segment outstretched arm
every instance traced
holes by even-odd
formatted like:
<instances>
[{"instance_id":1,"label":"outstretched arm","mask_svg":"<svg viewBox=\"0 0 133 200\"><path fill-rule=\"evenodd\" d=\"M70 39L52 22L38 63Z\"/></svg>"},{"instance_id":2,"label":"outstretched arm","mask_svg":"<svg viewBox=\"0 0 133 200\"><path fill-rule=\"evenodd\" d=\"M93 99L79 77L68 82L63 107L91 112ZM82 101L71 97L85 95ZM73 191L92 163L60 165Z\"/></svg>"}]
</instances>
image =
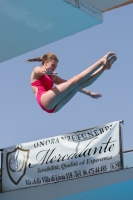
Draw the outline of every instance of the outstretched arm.
<instances>
[{"instance_id":1,"label":"outstretched arm","mask_svg":"<svg viewBox=\"0 0 133 200\"><path fill-rule=\"evenodd\" d=\"M92 92L84 88L79 91L80 92L93 98L99 99L98 98L102 97L102 94Z\"/></svg>"},{"instance_id":2,"label":"outstretched arm","mask_svg":"<svg viewBox=\"0 0 133 200\"><path fill-rule=\"evenodd\" d=\"M84 88L79 91L80 92L93 98L95 98L97 99L103 96L101 94L92 92ZM52 76L55 84L60 84L65 82L68 80L65 80L57 76Z\"/></svg>"}]
</instances>

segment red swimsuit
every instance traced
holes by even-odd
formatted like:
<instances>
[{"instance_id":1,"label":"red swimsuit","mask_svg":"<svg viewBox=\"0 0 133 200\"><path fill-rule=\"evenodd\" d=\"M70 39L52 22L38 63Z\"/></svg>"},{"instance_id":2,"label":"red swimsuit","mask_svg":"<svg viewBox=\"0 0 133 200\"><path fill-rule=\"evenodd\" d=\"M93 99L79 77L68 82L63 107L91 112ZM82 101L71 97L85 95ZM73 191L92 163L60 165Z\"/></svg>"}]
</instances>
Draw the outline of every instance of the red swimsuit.
<instances>
[{"instance_id":1,"label":"red swimsuit","mask_svg":"<svg viewBox=\"0 0 133 200\"><path fill-rule=\"evenodd\" d=\"M34 86L38 88L38 92L37 93L36 98L39 104L42 109L49 113L53 113L55 109L55 106L53 109L49 110L45 109L41 102L41 96L44 92L45 93L53 87L54 83L52 77L49 75L42 75L40 78L35 81L36 82L31 83L31 86Z\"/></svg>"}]
</instances>

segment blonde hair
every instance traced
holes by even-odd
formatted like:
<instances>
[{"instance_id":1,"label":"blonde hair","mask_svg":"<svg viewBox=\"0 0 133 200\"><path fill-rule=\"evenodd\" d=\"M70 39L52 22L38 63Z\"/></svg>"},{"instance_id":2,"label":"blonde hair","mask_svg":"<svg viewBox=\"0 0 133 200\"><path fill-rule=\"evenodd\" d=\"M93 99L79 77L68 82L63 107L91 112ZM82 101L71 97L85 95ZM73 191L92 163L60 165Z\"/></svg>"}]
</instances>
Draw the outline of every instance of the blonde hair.
<instances>
[{"instance_id":1,"label":"blonde hair","mask_svg":"<svg viewBox=\"0 0 133 200\"><path fill-rule=\"evenodd\" d=\"M26 62L34 62L39 61L37 62L42 62L42 65L44 65L45 61L57 60L56 61L58 62L59 61L57 57L54 53L49 52L45 54L41 57L38 57L26 60Z\"/></svg>"}]
</instances>

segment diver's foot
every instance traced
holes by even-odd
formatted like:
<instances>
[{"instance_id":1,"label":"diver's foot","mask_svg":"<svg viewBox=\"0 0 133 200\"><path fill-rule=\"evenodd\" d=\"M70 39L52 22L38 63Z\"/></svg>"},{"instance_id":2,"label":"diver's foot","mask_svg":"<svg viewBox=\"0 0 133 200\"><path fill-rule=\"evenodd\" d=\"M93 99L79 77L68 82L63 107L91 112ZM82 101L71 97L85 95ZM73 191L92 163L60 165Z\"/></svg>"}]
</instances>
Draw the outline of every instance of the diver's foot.
<instances>
[{"instance_id":1,"label":"diver's foot","mask_svg":"<svg viewBox=\"0 0 133 200\"><path fill-rule=\"evenodd\" d=\"M116 55L111 56L109 59L108 57L108 62L107 69L110 69L112 65L117 59Z\"/></svg>"}]
</instances>

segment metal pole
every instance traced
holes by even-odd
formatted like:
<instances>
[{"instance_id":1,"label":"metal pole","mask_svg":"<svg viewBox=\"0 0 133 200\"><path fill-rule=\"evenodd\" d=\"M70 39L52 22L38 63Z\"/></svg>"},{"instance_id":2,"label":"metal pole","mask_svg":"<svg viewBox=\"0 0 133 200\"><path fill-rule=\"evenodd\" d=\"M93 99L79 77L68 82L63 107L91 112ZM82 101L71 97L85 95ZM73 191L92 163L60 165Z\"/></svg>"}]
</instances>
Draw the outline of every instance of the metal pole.
<instances>
[{"instance_id":1,"label":"metal pole","mask_svg":"<svg viewBox=\"0 0 133 200\"><path fill-rule=\"evenodd\" d=\"M120 161L121 167L120 165L121 169L124 169L123 157L123 153L122 148L123 150L122 139L122 131L121 122L123 125L124 121L120 121L119 127L119 131L120 143Z\"/></svg>"},{"instance_id":2,"label":"metal pole","mask_svg":"<svg viewBox=\"0 0 133 200\"><path fill-rule=\"evenodd\" d=\"M0 190L2 194L2 173L3 161L3 149L0 149L1 153L1 187Z\"/></svg>"},{"instance_id":3,"label":"metal pole","mask_svg":"<svg viewBox=\"0 0 133 200\"><path fill-rule=\"evenodd\" d=\"M133 149L129 150L128 150L121 152L124 153L128 153L133 152Z\"/></svg>"}]
</instances>

